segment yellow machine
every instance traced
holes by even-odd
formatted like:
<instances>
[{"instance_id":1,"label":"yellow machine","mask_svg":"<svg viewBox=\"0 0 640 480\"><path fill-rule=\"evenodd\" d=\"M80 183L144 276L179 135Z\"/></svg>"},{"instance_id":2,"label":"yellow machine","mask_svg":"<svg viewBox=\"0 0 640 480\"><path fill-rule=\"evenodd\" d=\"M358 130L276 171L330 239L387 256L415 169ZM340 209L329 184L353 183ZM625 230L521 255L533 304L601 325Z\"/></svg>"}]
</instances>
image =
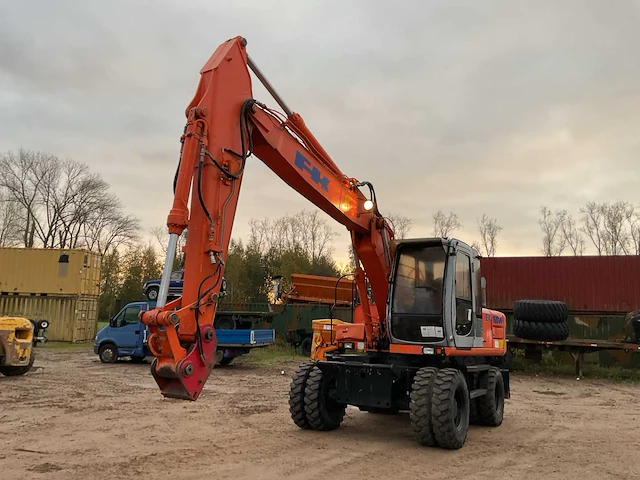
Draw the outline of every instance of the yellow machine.
<instances>
[{"instance_id":1,"label":"yellow machine","mask_svg":"<svg viewBox=\"0 0 640 480\"><path fill-rule=\"evenodd\" d=\"M44 332L48 326L48 322L44 320L37 322L31 320L23 317L16 317L6 316L0 318L0 374L7 376L16 376L25 374L32 368L35 358L35 343L41 341L46 341L46 336L37 334L42 330Z\"/></svg>"}]
</instances>

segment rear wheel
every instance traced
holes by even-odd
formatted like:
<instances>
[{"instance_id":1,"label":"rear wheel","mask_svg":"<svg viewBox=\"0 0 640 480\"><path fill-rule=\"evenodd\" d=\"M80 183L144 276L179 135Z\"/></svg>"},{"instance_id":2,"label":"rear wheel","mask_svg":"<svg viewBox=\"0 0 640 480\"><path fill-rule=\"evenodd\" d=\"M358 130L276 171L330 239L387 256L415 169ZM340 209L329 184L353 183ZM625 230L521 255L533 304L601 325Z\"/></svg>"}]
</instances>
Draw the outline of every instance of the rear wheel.
<instances>
[{"instance_id":1,"label":"rear wheel","mask_svg":"<svg viewBox=\"0 0 640 480\"><path fill-rule=\"evenodd\" d=\"M415 376L412 384L409 404L411 425L417 441L422 445L436 447L437 443L434 435L432 417L432 406L433 388L435 380L438 374L438 369L434 367L426 367L419 369Z\"/></svg>"},{"instance_id":2,"label":"rear wheel","mask_svg":"<svg viewBox=\"0 0 640 480\"><path fill-rule=\"evenodd\" d=\"M460 449L466 441L469 423L470 402L468 389L465 378L459 370L451 368L446 368L439 371L434 381L432 397L431 415L435 440L440 447L447 449Z\"/></svg>"},{"instance_id":3,"label":"rear wheel","mask_svg":"<svg viewBox=\"0 0 640 480\"><path fill-rule=\"evenodd\" d=\"M478 418L478 423L482 425L493 426L498 426L502 424L504 412L504 402L505 394L503 377L501 372L498 368L492 367L489 371L484 373L480 381L480 388L487 389L487 394L476 399Z\"/></svg>"},{"instance_id":4,"label":"rear wheel","mask_svg":"<svg viewBox=\"0 0 640 480\"><path fill-rule=\"evenodd\" d=\"M347 405L338 403L331 399L329 395L330 383L317 366L313 366L307 379L304 395L305 412L310 428L319 431L327 431L337 429L340 425L344 417Z\"/></svg>"},{"instance_id":5,"label":"rear wheel","mask_svg":"<svg viewBox=\"0 0 640 480\"><path fill-rule=\"evenodd\" d=\"M309 374L314 365L313 361L301 364L294 374L290 383L289 400L289 410L293 421L299 428L306 429L310 429L305 410L305 388Z\"/></svg>"}]
</instances>

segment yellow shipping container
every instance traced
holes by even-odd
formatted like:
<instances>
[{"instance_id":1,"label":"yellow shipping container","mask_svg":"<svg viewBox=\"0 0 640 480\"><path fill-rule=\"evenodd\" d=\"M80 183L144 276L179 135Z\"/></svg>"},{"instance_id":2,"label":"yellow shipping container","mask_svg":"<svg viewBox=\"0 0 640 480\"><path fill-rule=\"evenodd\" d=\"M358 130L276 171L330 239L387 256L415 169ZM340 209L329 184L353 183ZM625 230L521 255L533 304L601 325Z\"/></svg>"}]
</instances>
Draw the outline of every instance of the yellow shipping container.
<instances>
[{"instance_id":1,"label":"yellow shipping container","mask_svg":"<svg viewBox=\"0 0 640 480\"><path fill-rule=\"evenodd\" d=\"M0 294L35 294L96 296L100 293L101 267L101 255L87 250L77 249L0 248Z\"/></svg>"},{"instance_id":2,"label":"yellow shipping container","mask_svg":"<svg viewBox=\"0 0 640 480\"><path fill-rule=\"evenodd\" d=\"M20 316L36 320L47 319L50 325L47 330L47 336L50 341L58 341L77 342L92 341L97 333L97 322L98 296L46 296L24 295L0 295L0 316Z\"/></svg>"}]
</instances>

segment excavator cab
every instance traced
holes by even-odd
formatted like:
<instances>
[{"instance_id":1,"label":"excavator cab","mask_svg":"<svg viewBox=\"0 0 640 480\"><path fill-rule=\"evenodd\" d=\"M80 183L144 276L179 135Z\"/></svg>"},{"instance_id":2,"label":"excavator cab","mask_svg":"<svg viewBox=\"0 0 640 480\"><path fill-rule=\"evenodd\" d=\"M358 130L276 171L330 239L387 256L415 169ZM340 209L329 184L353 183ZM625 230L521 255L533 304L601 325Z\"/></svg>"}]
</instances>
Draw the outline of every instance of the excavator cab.
<instances>
[{"instance_id":1,"label":"excavator cab","mask_svg":"<svg viewBox=\"0 0 640 480\"><path fill-rule=\"evenodd\" d=\"M469 245L455 239L425 239L405 240L398 243L392 277L387 316L388 327L391 343L400 344L425 344L465 348L483 345L482 300L482 284L479 268L479 259Z\"/></svg>"}]
</instances>

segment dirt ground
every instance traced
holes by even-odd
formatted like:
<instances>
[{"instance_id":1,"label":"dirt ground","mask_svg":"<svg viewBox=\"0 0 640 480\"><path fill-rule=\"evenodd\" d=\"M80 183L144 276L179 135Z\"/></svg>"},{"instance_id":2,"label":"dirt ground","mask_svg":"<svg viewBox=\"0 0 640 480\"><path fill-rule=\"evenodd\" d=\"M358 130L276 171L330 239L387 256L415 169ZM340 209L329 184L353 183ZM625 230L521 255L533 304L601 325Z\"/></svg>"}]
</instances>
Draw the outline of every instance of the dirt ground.
<instances>
[{"instance_id":1,"label":"dirt ground","mask_svg":"<svg viewBox=\"0 0 640 480\"><path fill-rule=\"evenodd\" d=\"M0 377L0 479L85 479L89 478L192 479L256 478L324 479L328 477L350 479L392 478L469 479L627 479L640 477L637 455L640 445L640 386L570 379L512 377L512 398L506 401L504 423L498 428L471 427L464 448L454 451L421 447L413 440L408 415L378 416L349 407L342 428L332 432L300 431L289 419L287 400L289 379L295 365L271 367L234 366L215 370L197 403L163 399L150 374L148 364L101 364L88 348L69 352L40 348L34 370L24 377Z\"/></svg>"}]
</instances>

